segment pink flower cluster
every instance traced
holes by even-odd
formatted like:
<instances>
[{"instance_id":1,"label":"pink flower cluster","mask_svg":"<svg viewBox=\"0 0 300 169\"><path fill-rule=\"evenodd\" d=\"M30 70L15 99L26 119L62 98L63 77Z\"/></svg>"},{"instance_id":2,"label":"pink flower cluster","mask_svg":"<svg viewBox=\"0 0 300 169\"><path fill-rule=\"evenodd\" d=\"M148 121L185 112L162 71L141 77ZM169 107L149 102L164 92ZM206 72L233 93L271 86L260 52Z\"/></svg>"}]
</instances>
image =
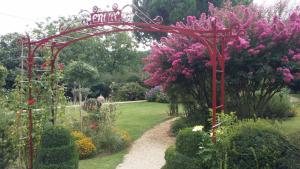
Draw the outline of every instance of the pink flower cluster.
<instances>
[{"instance_id":1,"label":"pink flower cluster","mask_svg":"<svg viewBox=\"0 0 300 169\"><path fill-rule=\"evenodd\" d=\"M292 67L300 64L300 9L293 11L288 19L281 19L275 15L271 21L262 16L260 9L253 5L247 6L240 5L232 8L229 4L223 8L219 9L210 4L210 12L217 22L216 26L219 30L225 27L238 27L245 30L246 35L228 42L225 54L228 62L235 57L239 57L240 61L244 61L246 57L255 59L258 58L262 64L270 64L273 70L274 76L279 73L282 77L282 82L289 83L294 79L294 74L300 74ZM210 65L208 52L205 46L200 42L182 35L176 34L171 34L167 37L161 38L160 43L153 43L150 55L144 59L146 64L144 69L150 76L144 83L153 86L161 85L165 88L179 79L183 78L188 80L192 78L195 71L200 69L210 69ZM187 17L186 23L178 22L175 26L181 28L187 28L201 30L207 30L211 29L211 21L212 17L202 13L198 19L193 16ZM255 70L250 71L255 75Z\"/></svg>"},{"instance_id":2,"label":"pink flower cluster","mask_svg":"<svg viewBox=\"0 0 300 169\"><path fill-rule=\"evenodd\" d=\"M284 68L278 67L277 70L278 72L282 73L284 82L289 83L294 79L294 76L291 74L290 69L286 68Z\"/></svg>"},{"instance_id":3,"label":"pink flower cluster","mask_svg":"<svg viewBox=\"0 0 300 169\"><path fill-rule=\"evenodd\" d=\"M151 54L145 58L146 65L144 70L150 74L150 78L145 81L145 83L151 86L162 85L165 89L171 83L175 82L179 76L189 79L191 78L194 71L193 66L196 60L201 60L205 62L209 62L205 54L207 49L200 43L187 38L187 37L180 35L171 35L167 38L161 38L161 44L153 43L152 48Z\"/></svg>"}]
</instances>

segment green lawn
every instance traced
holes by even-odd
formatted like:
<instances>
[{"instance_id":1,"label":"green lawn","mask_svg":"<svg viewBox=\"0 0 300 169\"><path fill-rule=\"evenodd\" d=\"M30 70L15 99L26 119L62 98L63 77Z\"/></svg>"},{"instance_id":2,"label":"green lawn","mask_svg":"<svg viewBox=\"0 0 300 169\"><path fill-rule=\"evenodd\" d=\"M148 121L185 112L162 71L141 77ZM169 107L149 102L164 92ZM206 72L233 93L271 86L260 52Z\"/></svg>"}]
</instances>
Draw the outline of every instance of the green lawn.
<instances>
[{"instance_id":1,"label":"green lawn","mask_svg":"<svg viewBox=\"0 0 300 169\"><path fill-rule=\"evenodd\" d=\"M120 113L117 119L116 124L118 128L127 130L130 134L134 140L138 138L147 130L151 128L157 124L167 119L168 118L167 113L168 108L167 104L155 103L144 102L142 103L138 103L120 104L117 108ZM118 153L102 157L96 157L91 159L85 160L81 160L79 164L79 169L115 169L118 164L122 162L123 156L127 153L127 149Z\"/></svg>"}]
</instances>

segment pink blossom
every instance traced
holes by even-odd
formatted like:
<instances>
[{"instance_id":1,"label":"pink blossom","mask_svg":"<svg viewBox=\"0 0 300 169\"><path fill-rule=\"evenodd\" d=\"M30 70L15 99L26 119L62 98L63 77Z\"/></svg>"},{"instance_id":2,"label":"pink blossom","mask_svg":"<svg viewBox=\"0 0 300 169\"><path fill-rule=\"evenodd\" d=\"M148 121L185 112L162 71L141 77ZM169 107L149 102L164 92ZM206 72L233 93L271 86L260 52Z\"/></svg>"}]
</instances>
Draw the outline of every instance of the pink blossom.
<instances>
[{"instance_id":1,"label":"pink blossom","mask_svg":"<svg viewBox=\"0 0 300 169\"><path fill-rule=\"evenodd\" d=\"M284 69L282 67L278 67L276 70L279 72L280 72Z\"/></svg>"},{"instance_id":2,"label":"pink blossom","mask_svg":"<svg viewBox=\"0 0 300 169\"><path fill-rule=\"evenodd\" d=\"M176 59L177 58L181 57L184 53L182 52L177 52L175 55Z\"/></svg>"},{"instance_id":3,"label":"pink blossom","mask_svg":"<svg viewBox=\"0 0 300 169\"><path fill-rule=\"evenodd\" d=\"M294 55L295 52L293 50L289 49L288 51L288 55Z\"/></svg>"},{"instance_id":4,"label":"pink blossom","mask_svg":"<svg viewBox=\"0 0 300 169\"><path fill-rule=\"evenodd\" d=\"M265 45L261 44L257 46L256 49L261 50L261 49L265 49Z\"/></svg>"},{"instance_id":5,"label":"pink blossom","mask_svg":"<svg viewBox=\"0 0 300 169\"><path fill-rule=\"evenodd\" d=\"M205 63L205 67L211 67L212 63L209 61Z\"/></svg>"},{"instance_id":6,"label":"pink blossom","mask_svg":"<svg viewBox=\"0 0 300 169\"><path fill-rule=\"evenodd\" d=\"M255 56L255 55L259 54L260 50L256 50L252 48L248 50L249 55Z\"/></svg>"},{"instance_id":7,"label":"pink blossom","mask_svg":"<svg viewBox=\"0 0 300 169\"><path fill-rule=\"evenodd\" d=\"M200 31L211 30L211 17L216 18L218 30L227 27L237 25L244 29L247 34L235 39L231 39L227 42L224 55L226 62L234 61L243 62L247 62L248 57L256 57L249 60L253 61L255 58L259 63L254 66L248 65L251 69L248 71L249 75L261 68L260 66L266 64L274 70L274 74L270 75L269 80L275 83L276 78L272 78L279 74L282 75L282 80L276 82L289 84L295 78L299 76L294 63L300 63L300 39L300 20L299 9L294 12L287 18L274 17L273 19L263 19L260 14L261 10L253 6L242 6L238 5L233 7L227 5L224 9L215 7L211 4L210 9L212 16L202 13L198 20L195 16L188 16L185 23L180 21L173 26L186 29L195 29ZM211 62L205 44L193 38L178 34L168 34L167 37L161 38L160 42L153 43L151 52L144 61L146 65L144 69L149 75L149 78L144 82L149 85L160 85L166 88L173 83L176 83L177 77L185 77L187 81L194 76L194 71L211 70ZM282 57L276 57L280 53Z\"/></svg>"},{"instance_id":8,"label":"pink blossom","mask_svg":"<svg viewBox=\"0 0 300 169\"><path fill-rule=\"evenodd\" d=\"M179 59L177 59L173 61L172 64L172 65L175 69L180 67L181 60Z\"/></svg>"},{"instance_id":9,"label":"pink blossom","mask_svg":"<svg viewBox=\"0 0 300 169\"><path fill-rule=\"evenodd\" d=\"M285 83L289 84L293 79L293 76L290 74L283 77L285 78L283 79Z\"/></svg>"},{"instance_id":10,"label":"pink blossom","mask_svg":"<svg viewBox=\"0 0 300 169\"><path fill-rule=\"evenodd\" d=\"M290 15L289 19L292 21L296 21L298 18L298 16L296 12L295 11Z\"/></svg>"},{"instance_id":11,"label":"pink blossom","mask_svg":"<svg viewBox=\"0 0 300 169\"><path fill-rule=\"evenodd\" d=\"M300 60L300 53L296 54L292 57L293 60L298 61Z\"/></svg>"},{"instance_id":12,"label":"pink blossom","mask_svg":"<svg viewBox=\"0 0 300 169\"><path fill-rule=\"evenodd\" d=\"M289 61L288 57L287 56L283 56L281 59L282 62L284 63L288 63Z\"/></svg>"},{"instance_id":13,"label":"pink blossom","mask_svg":"<svg viewBox=\"0 0 300 169\"><path fill-rule=\"evenodd\" d=\"M294 79L294 77L291 73L289 68L283 68L279 67L281 68L277 68L277 71L281 72L283 76L283 81L288 84Z\"/></svg>"},{"instance_id":14,"label":"pink blossom","mask_svg":"<svg viewBox=\"0 0 300 169\"><path fill-rule=\"evenodd\" d=\"M244 39L240 37L238 37L238 38L241 48L245 49L249 47L249 42Z\"/></svg>"},{"instance_id":15,"label":"pink blossom","mask_svg":"<svg viewBox=\"0 0 300 169\"><path fill-rule=\"evenodd\" d=\"M234 41L231 41L226 44L229 46L233 46L234 45Z\"/></svg>"}]
</instances>

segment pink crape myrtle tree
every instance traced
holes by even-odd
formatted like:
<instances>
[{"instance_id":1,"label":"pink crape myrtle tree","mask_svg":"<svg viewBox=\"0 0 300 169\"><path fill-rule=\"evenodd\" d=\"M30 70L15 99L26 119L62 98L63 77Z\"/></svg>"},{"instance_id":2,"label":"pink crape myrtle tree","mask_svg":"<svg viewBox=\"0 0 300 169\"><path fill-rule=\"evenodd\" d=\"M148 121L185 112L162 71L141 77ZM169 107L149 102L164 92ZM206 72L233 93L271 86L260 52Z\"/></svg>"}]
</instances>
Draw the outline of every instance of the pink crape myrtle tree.
<instances>
[{"instance_id":1,"label":"pink crape myrtle tree","mask_svg":"<svg viewBox=\"0 0 300 169\"><path fill-rule=\"evenodd\" d=\"M254 5L245 6L241 5L232 7L230 3L226 3L224 7L219 9L210 4L210 11L211 15L201 14L199 18L192 16L188 16L185 22L179 22L173 26L202 30L210 29L211 16L217 18L217 26L219 29L233 25L237 25L246 32L245 36L238 38L228 42L225 53L226 63L225 73L226 91L226 111L237 111L237 115L241 118L247 118L257 116L263 117L263 111L264 107L276 93L280 92L283 88L293 83L294 80L300 77L299 69L300 59L300 12L299 8L292 11L288 17L281 17L275 14L271 17L267 17L265 11ZM182 102L185 106L186 113L188 120L210 126L206 121L210 118L209 111L211 104L211 66L209 56L204 45L195 39L176 34L171 34L167 37L161 38L160 42L153 43L150 55L144 59L146 64L144 70L149 74L149 78L145 80L146 84L152 86L161 85L166 91L170 91L180 96Z\"/></svg>"}]
</instances>

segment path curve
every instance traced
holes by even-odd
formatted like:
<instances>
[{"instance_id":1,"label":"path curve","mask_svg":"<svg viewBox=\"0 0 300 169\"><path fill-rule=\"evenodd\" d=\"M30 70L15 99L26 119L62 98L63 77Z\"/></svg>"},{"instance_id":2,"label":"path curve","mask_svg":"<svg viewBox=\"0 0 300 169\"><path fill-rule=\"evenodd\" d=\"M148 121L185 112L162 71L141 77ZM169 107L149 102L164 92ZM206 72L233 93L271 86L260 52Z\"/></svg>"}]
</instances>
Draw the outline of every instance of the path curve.
<instances>
[{"instance_id":1,"label":"path curve","mask_svg":"<svg viewBox=\"0 0 300 169\"><path fill-rule=\"evenodd\" d=\"M300 102L300 99L296 97L290 96L290 100L293 104L294 103Z\"/></svg>"},{"instance_id":2,"label":"path curve","mask_svg":"<svg viewBox=\"0 0 300 169\"><path fill-rule=\"evenodd\" d=\"M171 145L175 143L175 138L170 136L170 128L171 124L174 119L171 119L164 122L145 132L142 137L135 141L132 146L128 154L124 158L123 162L118 165L116 169L160 169L165 164L164 155L166 149Z\"/></svg>"}]
</instances>

